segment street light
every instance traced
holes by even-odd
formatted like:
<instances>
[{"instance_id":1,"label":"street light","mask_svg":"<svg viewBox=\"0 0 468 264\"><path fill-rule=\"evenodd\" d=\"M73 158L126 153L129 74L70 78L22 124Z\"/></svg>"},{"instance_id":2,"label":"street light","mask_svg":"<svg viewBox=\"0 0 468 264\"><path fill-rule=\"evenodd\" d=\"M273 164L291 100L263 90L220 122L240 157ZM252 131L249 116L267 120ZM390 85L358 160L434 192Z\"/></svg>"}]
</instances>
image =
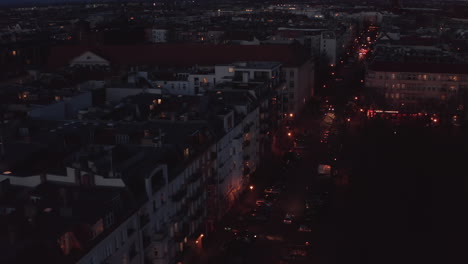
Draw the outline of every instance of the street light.
<instances>
[{"instance_id":1,"label":"street light","mask_svg":"<svg viewBox=\"0 0 468 264\"><path fill-rule=\"evenodd\" d=\"M291 137L293 135L291 134L293 133L289 132L287 133L288 137Z\"/></svg>"},{"instance_id":2,"label":"street light","mask_svg":"<svg viewBox=\"0 0 468 264\"><path fill-rule=\"evenodd\" d=\"M251 184L249 187L250 190L253 190L254 188L253 184L252 186Z\"/></svg>"}]
</instances>

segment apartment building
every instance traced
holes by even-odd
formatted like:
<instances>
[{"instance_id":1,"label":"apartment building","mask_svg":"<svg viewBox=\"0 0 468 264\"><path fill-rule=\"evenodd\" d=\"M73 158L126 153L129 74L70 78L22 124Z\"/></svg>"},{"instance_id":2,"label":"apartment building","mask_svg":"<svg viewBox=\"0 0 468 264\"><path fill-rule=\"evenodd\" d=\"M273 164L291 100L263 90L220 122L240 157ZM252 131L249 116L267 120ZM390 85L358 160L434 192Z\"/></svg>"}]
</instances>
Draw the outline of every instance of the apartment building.
<instances>
[{"instance_id":1,"label":"apartment building","mask_svg":"<svg viewBox=\"0 0 468 264\"><path fill-rule=\"evenodd\" d=\"M375 62L369 66L365 81L366 85L374 95L381 98L381 102L387 104L390 108L406 110L411 112L431 109L435 109L453 104L461 103L462 95L468 90L468 73L466 64L418 63L380 62Z\"/></svg>"}]
</instances>

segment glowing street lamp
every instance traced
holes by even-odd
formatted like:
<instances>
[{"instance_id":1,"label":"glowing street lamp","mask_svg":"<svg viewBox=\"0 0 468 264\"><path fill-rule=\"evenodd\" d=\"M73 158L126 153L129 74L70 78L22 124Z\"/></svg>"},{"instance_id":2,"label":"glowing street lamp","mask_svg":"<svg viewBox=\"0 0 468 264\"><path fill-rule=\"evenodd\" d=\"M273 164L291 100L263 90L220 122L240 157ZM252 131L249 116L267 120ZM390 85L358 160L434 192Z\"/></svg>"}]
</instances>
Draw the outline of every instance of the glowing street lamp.
<instances>
[{"instance_id":1,"label":"glowing street lamp","mask_svg":"<svg viewBox=\"0 0 468 264\"><path fill-rule=\"evenodd\" d=\"M288 137L291 137L293 135L291 134L293 133L289 132L287 133Z\"/></svg>"},{"instance_id":2,"label":"glowing street lamp","mask_svg":"<svg viewBox=\"0 0 468 264\"><path fill-rule=\"evenodd\" d=\"M253 190L254 188L253 184L252 186L251 184L249 187L250 190Z\"/></svg>"}]
</instances>

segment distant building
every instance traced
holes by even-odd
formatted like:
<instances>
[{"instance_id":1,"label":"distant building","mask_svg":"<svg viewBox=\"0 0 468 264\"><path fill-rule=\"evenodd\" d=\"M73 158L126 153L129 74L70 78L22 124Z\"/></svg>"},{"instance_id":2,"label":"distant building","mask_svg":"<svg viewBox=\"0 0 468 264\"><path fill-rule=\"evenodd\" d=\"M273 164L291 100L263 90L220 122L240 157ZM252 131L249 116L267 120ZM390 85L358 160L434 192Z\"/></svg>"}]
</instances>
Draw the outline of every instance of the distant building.
<instances>
[{"instance_id":1,"label":"distant building","mask_svg":"<svg viewBox=\"0 0 468 264\"><path fill-rule=\"evenodd\" d=\"M468 66L464 64L422 63L380 62L375 62L369 66L365 82L366 86L374 96L380 97L380 102L393 110L402 110L410 112L415 112L424 111L428 112L440 110L441 108L452 107L457 108L458 104L462 103L462 97L468 90Z\"/></svg>"},{"instance_id":2,"label":"distant building","mask_svg":"<svg viewBox=\"0 0 468 264\"><path fill-rule=\"evenodd\" d=\"M336 65L337 57L337 42L336 37L334 32L331 31L321 32L320 45L320 53L322 57L326 60L327 64L332 65Z\"/></svg>"},{"instance_id":3,"label":"distant building","mask_svg":"<svg viewBox=\"0 0 468 264\"><path fill-rule=\"evenodd\" d=\"M168 38L169 30L165 29L159 29L153 28L151 29L147 29L146 32L149 42L156 43L164 43L168 42Z\"/></svg>"}]
</instances>

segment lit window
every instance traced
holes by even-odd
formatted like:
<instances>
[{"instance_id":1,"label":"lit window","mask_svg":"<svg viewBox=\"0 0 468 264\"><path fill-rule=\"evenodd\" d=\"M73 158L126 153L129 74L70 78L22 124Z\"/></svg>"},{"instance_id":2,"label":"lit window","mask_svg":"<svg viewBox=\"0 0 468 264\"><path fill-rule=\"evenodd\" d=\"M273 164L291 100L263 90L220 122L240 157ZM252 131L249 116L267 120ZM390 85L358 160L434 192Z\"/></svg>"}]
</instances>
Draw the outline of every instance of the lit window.
<instances>
[{"instance_id":1,"label":"lit window","mask_svg":"<svg viewBox=\"0 0 468 264\"><path fill-rule=\"evenodd\" d=\"M189 156L190 152L189 153L189 148L185 148L184 151L184 157L188 158L187 157Z\"/></svg>"},{"instance_id":2,"label":"lit window","mask_svg":"<svg viewBox=\"0 0 468 264\"><path fill-rule=\"evenodd\" d=\"M228 69L229 73L233 73L234 72L234 68L232 67L231 67Z\"/></svg>"}]
</instances>

